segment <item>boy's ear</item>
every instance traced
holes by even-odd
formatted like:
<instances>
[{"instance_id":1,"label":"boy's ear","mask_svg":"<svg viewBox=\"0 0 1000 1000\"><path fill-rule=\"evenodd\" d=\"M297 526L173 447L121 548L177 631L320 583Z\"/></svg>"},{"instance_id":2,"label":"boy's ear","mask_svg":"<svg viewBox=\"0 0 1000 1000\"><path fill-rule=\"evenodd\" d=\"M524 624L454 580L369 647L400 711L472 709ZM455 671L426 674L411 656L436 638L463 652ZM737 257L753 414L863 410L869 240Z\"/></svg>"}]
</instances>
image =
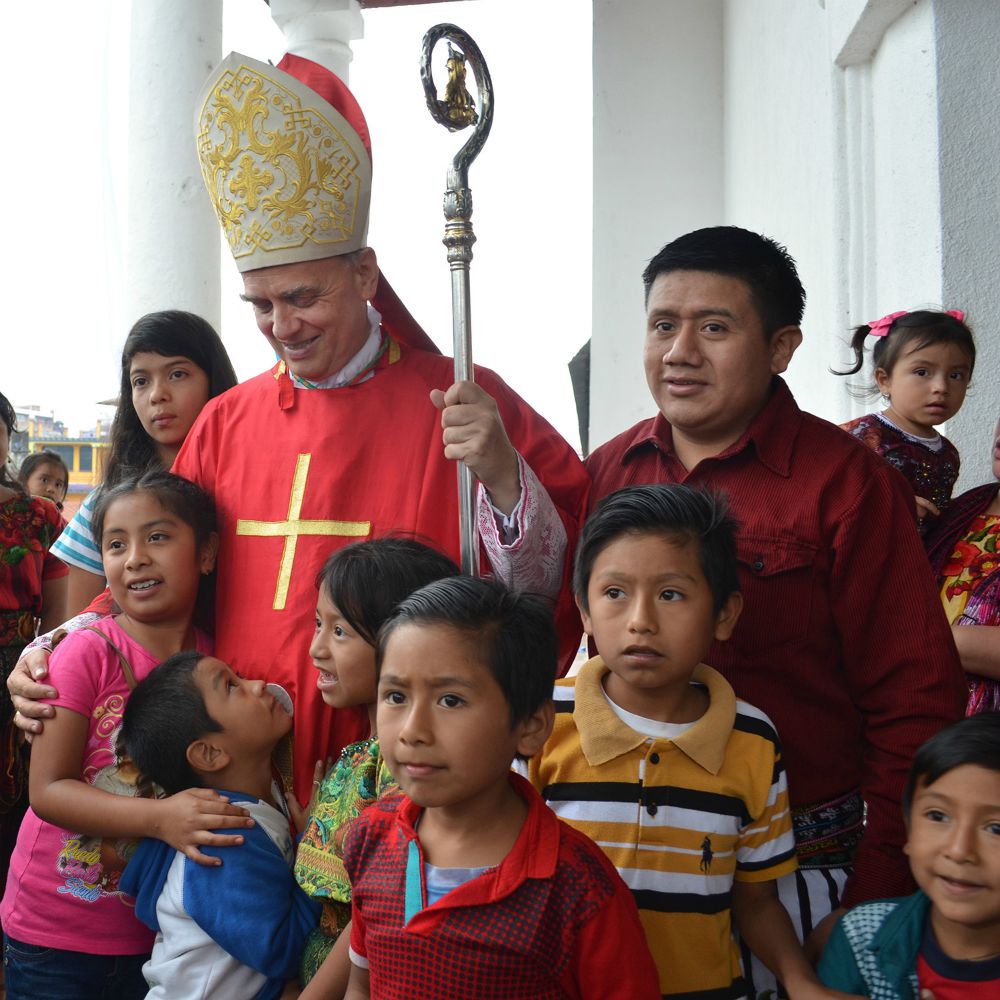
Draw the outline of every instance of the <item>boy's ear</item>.
<instances>
[{"instance_id":1,"label":"boy's ear","mask_svg":"<svg viewBox=\"0 0 1000 1000\"><path fill-rule=\"evenodd\" d=\"M200 570L203 575L209 574L214 569L219 547L219 536L217 532L212 532L207 539L200 556L199 565Z\"/></svg>"},{"instance_id":2,"label":"boy's ear","mask_svg":"<svg viewBox=\"0 0 1000 1000\"><path fill-rule=\"evenodd\" d=\"M574 600L581 616L582 625L586 634L591 637L593 636L592 627L592 623L590 615L588 611L584 606L579 595L574 595Z\"/></svg>"},{"instance_id":3,"label":"boy's ear","mask_svg":"<svg viewBox=\"0 0 1000 1000\"><path fill-rule=\"evenodd\" d=\"M201 773L214 773L223 769L232 761L229 753L223 748L205 739L198 739L189 745L186 752L186 758L188 762L195 771Z\"/></svg>"},{"instance_id":4,"label":"boy's ear","mask_svg":"<svg viewBox=\"0 0 1000 1000\"><path fill-rule=\"evenodd\" d=\"M554 707L551 699L547 699L536 711L515 726L518 731L516 752L520 757L529 758L541 750L551 734L554 722Z\"/></svg>"},{"instance_id":5,"label":"boy's ear","mask_svg":"<svg viewBox=\"0 0 1000 1000\"><path fill-rule=\"evenodd\" d=\"M741 593L733 592L727 598L717 615L714 636L715 640L724 641L730 638L743 608L743 598Z\"/></svg>"}]
</instances>

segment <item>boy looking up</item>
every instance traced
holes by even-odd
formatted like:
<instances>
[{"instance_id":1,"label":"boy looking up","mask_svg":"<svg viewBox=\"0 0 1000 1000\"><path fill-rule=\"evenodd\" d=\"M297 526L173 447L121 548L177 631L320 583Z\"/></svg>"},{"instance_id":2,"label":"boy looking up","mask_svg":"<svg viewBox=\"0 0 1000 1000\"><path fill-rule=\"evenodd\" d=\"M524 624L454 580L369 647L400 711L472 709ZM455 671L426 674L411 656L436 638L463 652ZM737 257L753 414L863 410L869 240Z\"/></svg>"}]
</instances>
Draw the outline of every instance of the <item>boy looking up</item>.
<instances>
[{"instance_id":1,"label":"boy looking up","mask_svg":"<svg viewBox=\"0 0 1000 1000\"><path fill-rule=\"evenodd\" d=\"M377 726L384 761L405 793L382 798L360 816L347 836L344 861L353 885L348 1000L370 997L416 1000L462 997L490 1000L589 998L604 1000L651 1000L660 994L633 900L612 866L587 838L560 822L526 781L509 770L514 756L530 756L544 744L552 725L551 695L558 645L550 611L539 598L511 592L493 580L456 577L429 584L404 601L379 632Z\"/></svg>"},{"instance_id":2,"label":"boy looking up","mask_svg":"<svg viewBox=\"0 0 1000 1000\"><path fill-rule=\"evenodd\" d=\"M919 891L910 897L864 903L841 918L831 936L819 967L822 982L838 988L854 990L877 1000L911 1000L929 990L936 1000L971 1000L1000 997L1000 714L974 715L948 727L926 742L916 754L902 799L908 835L905 850Z\"/></svg>"},{"instance_id":3,"label":"boy looking up","mask_svg":"<svg viewBox=\"0 0 1000 1000\"><path fill-rule=\"evenodd\" d=\"M291 871L294 854L287 807L272 777L271 754L291 726L291 716L261 682L242 679L217 658L183 651L166 660L135 688L124 713L119 745L143 774L170 794L192 787L211 787L246 809L256 824L243 832L244 844L223 849L203 845L202 852L220 857L217 866L198 865L160 840L142 840L122 877L122 889L136 898L136 914L157 933L151 957L142 969L150 989L148 1000L185 1000L210 996L230 1000L269 1000L280 996L286 980L296 977L303 941L319 920L319 909L296 884Z\"/></svg>"},{"instance_id":4,"label":"boy looking up","mask_svg":"<svg viewBox=\"0 0 1000 1000\"><path fill-rule=\"evenodd\" d=\"M576 556L573 586L585 629L599 652L575 676L555 684L555 730L543 749L528 762L528 777L557 814L599 844L633 891L664 996L742 998L747 991L731 926L734 920L745 941L783 982L792 999L823 994L776 893L775 880L797 867L785 775L777 733L764 713L737 699L726 679L702 662L713 641L728 639L741 612L733 523L721 500L684 486L641 486L611 493L587 520Z\"/></svg>"}]
</instances>

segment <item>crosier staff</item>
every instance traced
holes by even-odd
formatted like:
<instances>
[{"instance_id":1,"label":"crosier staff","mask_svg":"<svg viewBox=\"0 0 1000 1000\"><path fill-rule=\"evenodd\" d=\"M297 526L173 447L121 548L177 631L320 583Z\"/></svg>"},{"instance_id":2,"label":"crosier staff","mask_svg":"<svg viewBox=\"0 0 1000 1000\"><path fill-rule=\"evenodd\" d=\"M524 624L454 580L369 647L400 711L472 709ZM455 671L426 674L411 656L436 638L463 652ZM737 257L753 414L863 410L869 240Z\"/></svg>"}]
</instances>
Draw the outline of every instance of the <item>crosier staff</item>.
<instances>
[{"instance_id":1,"label":"crosier staff","mask_svg":"<svg viewBox=\"0 0 1000 1000\"><path fill-rule=\"evenodd\" d=\"M493 110L493 90L488 68L477 45L467 33L453 24L443 23L430 28L423 38L420 72L428 108L433 118L452 132L476 125L471 135L454 157L448 170L444 197L445 233L443 241L451 271L455 381L474 380L471 343L470 268L475 237L471 223L472 200L467 171L485 143L491 129ZM461 566L464 574L479 575L479 541L475 520L476 485L468 466L458 462L459 516ZM433 78L431 60L433 48L442 38L449 41L448 78L444 100L439 100ZM470 63L477 82L480 110L477 114L474 100L465 86L466 58Z\"/></svg>"}]
</instances>

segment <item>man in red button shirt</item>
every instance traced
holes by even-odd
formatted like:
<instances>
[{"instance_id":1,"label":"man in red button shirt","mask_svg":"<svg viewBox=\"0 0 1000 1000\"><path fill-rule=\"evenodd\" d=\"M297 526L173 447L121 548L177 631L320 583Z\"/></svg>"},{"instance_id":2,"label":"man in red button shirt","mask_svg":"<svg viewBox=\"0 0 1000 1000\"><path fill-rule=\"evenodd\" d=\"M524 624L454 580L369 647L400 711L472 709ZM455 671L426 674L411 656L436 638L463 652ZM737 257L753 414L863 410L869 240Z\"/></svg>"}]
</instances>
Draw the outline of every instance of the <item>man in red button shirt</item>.
<instances>
[{"instance_id":1,"label":"man in red button shirt","mask_svg":"<svg viewBox=\"0 0 1000 1000\"><path fill-rule=\"evenodd\" d=\"M658 412L597 449L586 462L593 481L592 504L620 486L676 481L715 488L726 494L740 526L738 543L745 608L731 640L714 645L707 661L726 675L739 696L767 711L783 740L801 871L779 881L779 894L791 913L799 912L802 935L825 939L831 911L870 899L903 895L913 891L902 847L905 837L899 800L910 760L922 742L962 713L963 674L915 525L912 492L900 474L837 427L799 409L781 376L799 345L805 294L790 255L773 240L735 227L717 227L686 234L663 248L643 272L648 316L643 365ZM767 988L762 965L752 963L753 987Z\"/></svg>"}]
</instances>

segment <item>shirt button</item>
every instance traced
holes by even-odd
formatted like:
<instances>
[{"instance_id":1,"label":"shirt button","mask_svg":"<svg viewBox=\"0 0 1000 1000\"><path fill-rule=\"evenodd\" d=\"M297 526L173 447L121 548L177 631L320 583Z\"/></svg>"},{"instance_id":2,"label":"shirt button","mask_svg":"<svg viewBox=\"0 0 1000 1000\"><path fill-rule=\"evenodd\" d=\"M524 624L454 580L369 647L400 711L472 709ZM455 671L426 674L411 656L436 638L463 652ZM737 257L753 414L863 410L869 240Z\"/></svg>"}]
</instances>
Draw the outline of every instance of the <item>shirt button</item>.
<instances>
[{"instance_id":1,"label":"shirt button","mask_svg":"<svg viewBox=\"0 0 1000 1000\"><path fill-rule=\"evenodd\" d=\"M660 762L660 755L655 752L651 754L649 759L651 763L655 765Z\"/></svg>"},{"instance_id":2,"label":"shirt button","mask_svg":"<svg viewBox=\"0 0 1000 1000\"><path fill-rule=\"evenodd\" d=\"M655 816L657 812L657 804L651 804L647 806L647 811L650 816Z\"/></svg>"},{"instance_id":3,"label":"shirt button","mask_svg":"<svg viewBox=\"0 0 1000 1000\"><path fill-rule=\"evenodd\" d=\"M764 562L762 557L758 556L752 564L752 567L755 572L761 572L764 568Z\"/></svg>"}]
</instances>

